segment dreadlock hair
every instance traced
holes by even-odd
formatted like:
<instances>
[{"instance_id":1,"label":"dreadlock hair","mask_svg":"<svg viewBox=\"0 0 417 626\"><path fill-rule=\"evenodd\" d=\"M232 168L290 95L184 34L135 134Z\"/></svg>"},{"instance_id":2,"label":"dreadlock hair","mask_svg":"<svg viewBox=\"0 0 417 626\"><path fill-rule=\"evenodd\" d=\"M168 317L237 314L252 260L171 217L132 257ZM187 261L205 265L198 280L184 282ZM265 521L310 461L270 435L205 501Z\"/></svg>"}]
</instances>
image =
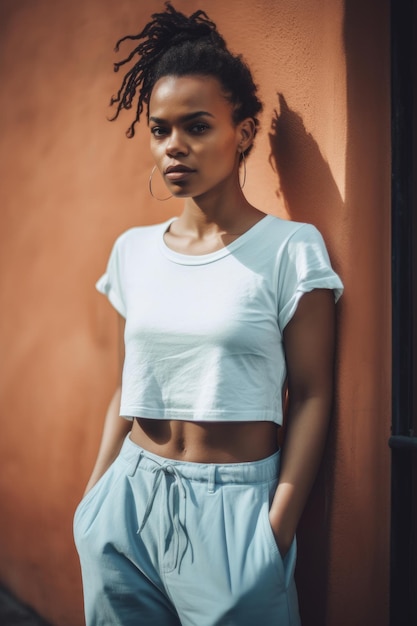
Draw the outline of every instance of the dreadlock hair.
<instances>
[{"instance_id":1,"label":"dreadlock hair","mask_svg":"<svg viewBox=\"0 0 417 626\"><path fill-rule=\"evenodd\" d=\"M122 109L130 109L138 91L138 99L135 119L125 134L130 138L135 135L135 126L139 121L145 104L148 112L149 102L154 85L161 78L168 75L176 76L197 75L213 76L219 80L226 97L233 106L232 120L236 124L249 117L253 118L256 130L259 125L258 115L262 110L262 104L257 95L257 88L248 67L240 55L235 56L227 49L225 41L218 31L215 23L210 20L204 11L198 10L188 17L175 9L170 3L166 2L164 12L151 14L152 19L138 35L126 35L116 43L115 52L119 50L119 45L127 40L140 42L125 59L114 64L115 72L138 56L139 60L125 74L119 91L111 98L110 105L117 105L112 121L118 117ZM251 145L244 154L249 153Z\"/></svg>"}]
</instances>

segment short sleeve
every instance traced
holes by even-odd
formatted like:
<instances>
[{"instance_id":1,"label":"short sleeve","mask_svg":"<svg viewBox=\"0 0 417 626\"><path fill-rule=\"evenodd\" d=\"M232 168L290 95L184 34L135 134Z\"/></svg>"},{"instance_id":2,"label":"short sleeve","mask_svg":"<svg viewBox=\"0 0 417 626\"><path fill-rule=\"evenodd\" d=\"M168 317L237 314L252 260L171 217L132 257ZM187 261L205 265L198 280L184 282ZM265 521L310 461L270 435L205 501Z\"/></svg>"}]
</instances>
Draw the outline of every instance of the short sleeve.
<instances>
[{"instance_id":1,"label":"short sleeve","mask_svg":"<svg viewBox=\"0 0 417 626\"><path fill-rule=\"evenodd\" d=\"M121 254L120 247L121 241L120 237L115 243L112 249L107 266L106 272L102 275L96 283L96 289L101 293L105 295L119 314L126 318L126 306L123 294L123 287L121 267Z\"/></svg>"},{"instance_id":2,"label":"short sleeve","mask_svg":"<svg viewBox=\"0 0 417 626\"><path fill-rule=\"evenodd\" d=\"M312 225L304 224L296 231L289 240L281 262L279 270L278 301L278 321L281 332L294 315L302 295L315 289L333 289L336 303L344 291L341 279L332 268L326 247L322 237L318 230Z\"/></svg>"}]
</instances>

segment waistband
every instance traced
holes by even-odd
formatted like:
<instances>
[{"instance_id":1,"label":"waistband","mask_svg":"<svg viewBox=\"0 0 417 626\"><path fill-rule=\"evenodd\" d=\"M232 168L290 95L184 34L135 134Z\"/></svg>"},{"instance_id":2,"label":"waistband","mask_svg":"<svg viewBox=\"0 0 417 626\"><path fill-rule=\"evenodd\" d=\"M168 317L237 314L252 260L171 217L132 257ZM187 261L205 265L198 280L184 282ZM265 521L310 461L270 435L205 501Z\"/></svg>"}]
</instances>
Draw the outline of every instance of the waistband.
<instances>
[{"instance_id":1,"label":"waistband","mask_svg":"<svg viewBox=\"0 0 417 626\"><path fill-rule=\"evenodd\" d=\"M160 468L169 467L175 469L183 478L194 481L205 482L218 485L227 484L254 484L272 481L278 477L280 462L280 450L267 458L252 462L217 464L218 463L208 464L182 461L166 458L147 451L133 442L127 435L120 452L120 457L131 466L131 472L133 476L139 464L142 470L153 472Z\"/></svg>"}]
</instances>

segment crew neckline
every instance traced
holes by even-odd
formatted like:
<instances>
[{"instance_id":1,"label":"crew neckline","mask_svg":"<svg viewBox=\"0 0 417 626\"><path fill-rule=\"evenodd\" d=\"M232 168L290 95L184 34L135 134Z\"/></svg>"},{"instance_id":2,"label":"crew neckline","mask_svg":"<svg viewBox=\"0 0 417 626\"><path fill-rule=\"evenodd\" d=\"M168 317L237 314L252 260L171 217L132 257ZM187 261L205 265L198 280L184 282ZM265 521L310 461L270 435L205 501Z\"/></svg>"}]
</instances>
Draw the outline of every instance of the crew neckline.
<instances>
[{"instance_id":1,"label":"crew neckline","mask_svg":"<svg viewBox=\"0 0 417 626\"><path fill-rule=\"evenodd\" d=\"M165 244L164 236L173 222L179 218L174 217L164 223L159 242L161 251L169 259L174 262L185 265L202 265L214 262L231 254L237 249L253 237L257 232L274 218L271 214L264 214L266 215L257 222L244 233L228 245L213 252L200 255L190 255L178 252L173 250Z\"/></svg>"}]
</instances>

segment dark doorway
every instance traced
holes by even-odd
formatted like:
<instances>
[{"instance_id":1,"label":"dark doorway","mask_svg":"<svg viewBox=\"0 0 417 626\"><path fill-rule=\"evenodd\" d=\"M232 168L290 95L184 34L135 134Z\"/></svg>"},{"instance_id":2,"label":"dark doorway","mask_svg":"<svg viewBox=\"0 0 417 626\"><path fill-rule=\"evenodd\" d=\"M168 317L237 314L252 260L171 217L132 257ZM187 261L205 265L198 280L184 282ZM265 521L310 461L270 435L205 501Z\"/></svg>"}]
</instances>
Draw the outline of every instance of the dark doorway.
<instances>
[{"instance_id":1,"label":"dark doorway","mask_svg":"<svg viewBox=\"0 0 417 626\"><path fill-rule=\"evenodd\" d=\"M416 12L413 0L391 0L392 158L392 340L393 362L392 387L392 435L389 442L392 451L391 518L390 626L411 626L417 624L417 384L416 378L417 338L416 312L417 308L417 178L415 172L417 160L417 94Z\"/></svg>"}]
</instances>

